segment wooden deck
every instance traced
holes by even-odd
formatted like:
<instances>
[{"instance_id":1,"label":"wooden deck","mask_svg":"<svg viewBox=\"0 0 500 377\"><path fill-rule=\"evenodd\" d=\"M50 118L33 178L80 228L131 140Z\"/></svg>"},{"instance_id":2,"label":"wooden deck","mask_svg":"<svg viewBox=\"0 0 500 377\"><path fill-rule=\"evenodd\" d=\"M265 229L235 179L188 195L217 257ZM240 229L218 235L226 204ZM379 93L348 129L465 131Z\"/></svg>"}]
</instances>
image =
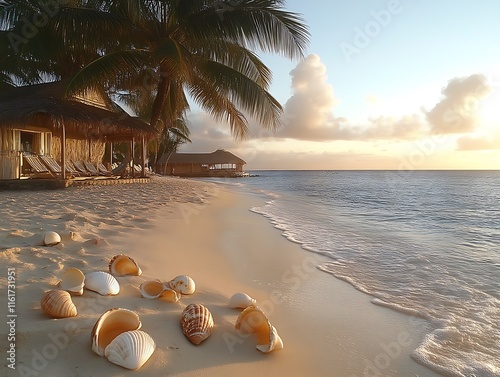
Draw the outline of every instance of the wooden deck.
<instances>
[{"instance_id":1,"label":"wooden deck","mask_svg":"<svg viewBox=\"0 0 500 377\"><path fill-rule=\"evenodd\" d=\"M144 178L123 178L118 179L108 178L100 178L78 179L70 179L66 180L54 179L20 179L0 180L0 190L46 190L61 189L69 187L78 187L87 186L106 185L128 184L141 183L150 183L152 179L148 177Z\"/></svg>"}]
</instances>

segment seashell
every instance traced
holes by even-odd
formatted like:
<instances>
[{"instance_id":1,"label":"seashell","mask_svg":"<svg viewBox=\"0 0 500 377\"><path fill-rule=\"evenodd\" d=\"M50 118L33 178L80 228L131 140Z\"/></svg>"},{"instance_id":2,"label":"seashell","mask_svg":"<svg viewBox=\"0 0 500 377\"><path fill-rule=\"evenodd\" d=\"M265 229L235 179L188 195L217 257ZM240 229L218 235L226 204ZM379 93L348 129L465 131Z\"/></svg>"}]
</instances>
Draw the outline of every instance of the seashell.
<instances>
[{"instance_id":1,"label":"seashell","mask_svg":"<svg viewBox=\"0 0 500 377\"><path fill-rule=\"evenodd\" d=\"M244 293L235 293L229 300L229 306L233 308L239 308L244 309L250 306L255 305L256 305L257 301L248 295Z\"/></svg>"},{"instance_id":2,"label":"seashell","mask_svg":"<svg viewBox=\"0 0 500 377\"><path fill-rule=\"evenodd\" d=\"M61 238L59 234L55 232L51 231L49 231L45 233L44 238L44 245L47 246L53 246L58 244L61 242Z\"/></svg>"},{"instance_id":3,"label":"seashell","mask_svg":"<svg viewBox=\"0 0 500 377\"><path fill-rule=\"evenodd\" d=\"M109 263L109 272L113 275L118 276L131 275L138 276L142 274L142 271L135 261L131 257L121 254L113 257Z\"/></svg>"},{"instance_id":4,"label":"seashell","mask_svg":"<svg viewBox=\"0 0 500 377\"><path fill-rule=\"evenodd\" d=\"M195 284L194 280L190 277L185 275L179 275L167 283L169 287L179 293L189 295L194 293L195 291Z\"/></svg>"},{"instance_id":5,"label":"seashell","mask_svg":"<svg viewBox=\"0 0 500 377\"><path fill-rule=\"evenodd\" d=\"M128 369L135 370L140 368L151 356L156 348L156 344L149 334L139 330L134 330L132 331L127 331L122 333L112 340L110 344L106 347L104 352L107 359L113 363Z\"/></svg>"},{"instance_id":6,"label":"seashell","mask_svg":"<svg viewBox=\"0 0 500 377\"><path fill-rule=\"evenodd\" d=\"M100 271L96 271L85 274L85 288L96 292L102 295L115 295L119 293L120 289L119 283L113 276L106 272Z\"/></svg>"},{"instance_id":7,"label":"seashell","mask_svg":"<svg viewBox=\"0 0 500 377\"><path fill-rule=\"evenodd\" d=\"M236 322L235 327L239 335L243 335L255 333L257 340L257 344L256 348L263 353L268 353L274 350L279 350L283 348L283 343L276 330L271 324L262 310L256 306L250 306L241 312Z\"/></svg>"},{"instance_id":8,"label":"seashell","mask_svg":"<svg viewBox=\"0 0 500 377\"><path fill-rule=\"evenodd\" d=\"M82 271L75 267L71 267L66 270L62 275L60 285L63 290L67 291L72 294L77 295L83 295L83 289L85 280L85 276Z\"/></svg>"},{"instance_id":9,"label":"seashell","mask_svg":"<svg viewBox=\"0 0 500 377\"><path fill-rule=\"evenodd\" d=\"M181 297L181 294L172 289L168 288L166 288L163 292L160 298L166 301L174 303L179 301Z\"/></svg>"},{"instance_id":10,"label":"seashell","mask_svg":"<svg viewBox=\"0 0 500 377\"><path fill-rule=\"evenodd\" d=\"M44 312L49 315L55 318L60 318L73 317L77 315L77 311L76 307L72 301L71 297L69 293L63 290L50 290L43 295L41 299L41 306Z\"/></svg>"},{"instance_id":11,"label":"seashell","mask_svg":"<svg viewBox=\"0 0 500 377\"><path fill-rule=\"evenodd\" d=\"M210 336L213 332L214 324L212 316L209 310L204 305L194 303L186 306L181 315L181 328L183 333L191 343L198 345Z\"/></svg>"},{"instance_id":12,"label":"seashell","mask_svg":"<svg viewBox=\"0 0 500 377\"><path fill-rule=\"evenodd\" d=\"M96 322L91 332L92 344L92 350L100 356L104 356L106 347L119 335L127 331L138 330L141 328L142 324L137 314L130 310L122 308L113 308L102 314Z\"/></svg>"},{"instance_id":13,"label":"seashell","mask_svg":"<svg viewBox=\"0 0 500 377\"><path fill-rule=\"evenodd\" d=\"M161 296L165 290L165 287L163 283L159 280L154 280L152 281L147 281L142 283L139 288L141 293L142 297L150 299L155 299Z\"/></svg>"}]
</instances>

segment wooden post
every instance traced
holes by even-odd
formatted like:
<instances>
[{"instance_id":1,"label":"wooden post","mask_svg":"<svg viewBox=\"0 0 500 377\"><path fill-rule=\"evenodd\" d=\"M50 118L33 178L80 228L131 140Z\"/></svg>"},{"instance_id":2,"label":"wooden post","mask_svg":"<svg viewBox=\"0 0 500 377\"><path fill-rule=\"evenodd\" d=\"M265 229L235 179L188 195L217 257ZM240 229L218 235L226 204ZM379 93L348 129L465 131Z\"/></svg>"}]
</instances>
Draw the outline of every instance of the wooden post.
<instances>
[{"instance_id":1,"label":"wooden post","mask_svg":"<svg viewBox=\"0 0 500 377\"><path fill-rule=\"evenodd\" d=\"M62 169L61 178L62 180L66 180L66 137L65 126L63 122L62 126L61 137L61 165Z\"/></svg>"},{"instance_id":2,"label":"wooden post","mask_svg":"<svg viewBox=\"0 0 500 377\"><path fill-rule=\"evenodd\" d=\"M109 154L110 166L109 165L110 170L112 169L113 159L113 142L110 142L110 150Z\"/></svg>"},{"instance_id":3,"label":"wooden post","mask_svg":"<svg viewBox=\"0 0 500 377\"><path fill-rule=\"evenodd\" d=\"M145 169L146 169L145 165L146 155L146 151L145 138L146 137L142 136L141 149L141 160L142 168L141 175L142 177L146 177Z\"/></svg>"},{"instance_id":4,"label":"wooden post","mask_svg":"<svg viewBox=\"0 0 500 377\"><path fill-rule=\"evenodd\" d=\"M91 142L91 140L89 137L88 148L88 161L91 162L92 160Z\"/></svg>"},{"instance_id":5,"label":"wooden post","mask_svg":"<svg viewBox=\"0 0 500 377\"><path fill-rule=\"evenodd\" d=\"M132 178L135 178L134 158L135 140L133 136L131 143L130 144L131 152L130 150L131 160L131 170Z\"/></svg>"}]
</instances>

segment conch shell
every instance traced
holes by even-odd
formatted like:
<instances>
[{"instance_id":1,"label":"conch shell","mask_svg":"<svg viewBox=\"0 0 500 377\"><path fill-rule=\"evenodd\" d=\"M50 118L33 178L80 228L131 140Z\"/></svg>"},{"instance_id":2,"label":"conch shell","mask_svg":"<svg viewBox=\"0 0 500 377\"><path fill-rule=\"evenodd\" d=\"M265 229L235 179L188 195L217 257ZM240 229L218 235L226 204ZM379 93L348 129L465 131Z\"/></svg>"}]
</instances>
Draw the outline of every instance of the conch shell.
<instances>
[{"instance_id":1,"label":"conch shell","mask_svg":"<svg viewBox=\"0 0 500 377\"><path fill-rule=\"evenodd\" d=\"M186 275L179 275L167 283L169 287L179 293L189 295L194 293L195 291L195 284L194 280L190 277Z\"/></svg>"},{"instance_id":2,"label":"conch shell","mask_svg":"<svg viewBox=\"0 0 500 377\"><path fill-rule=\"evenodd\" d=\"M109 361L128 369L135 370L140 368L151 356L156 348L156 344L149 334L139 330L133 330L124 332L115 337L105 349L104 354Z\"/></svg>"},{"instance_id":3,"label":"conch shell","mask_svg":"<svg viewBox=\"0 0 500 377\"><path fill-rule=\"evenodd\" d=\"M256 305L257 301L248 295L244 293L235 293L229 300L229 306L233 308L239 308L244 309L250 306L255 305Z\"/></svg>"},{"instance_id":4,"label":"conch shell","mask_svg":"<svg viewBox=\"0 0 500 377\"><path fill-rule=\"evenodd\" d=\"M256 348L263 353L268 353L274 350L279 350L283 348L283 343L274 326L273 327L262 310L256 306L250 306L243 310L237 319L235 327L239 335L243 335L255 333L257 340L257 344Z\"/></svg>"},{"instance_id":5,"label":"conch shell","mask_svg":"<svg viewBox=\"0 0 500 377\"><path fill-rule=\"evenodd\" d=\"M91 335L92 341L92 350L100 356L104 356L106 347L119 335L125 332L140 329L142 325L138 315L134 312L130 310L122 308L113 308L102 314L93 327Z\"/></svg>"},{"instance_id":6,"label":"conch shell","mask_svg":"<svg viewBox=\"0 0 500 377\"><path fill-rule=\"evenodd\" d=\"M181 315L181 328L183 333L191 343L198 345L210 336L213 332L214 324L212 316L209 310L204 305L194 303L186 306Z\"/></svg>"},{"instance_id":7,"label":"conch shell","mask_svg":"<svg viewBox=\"0 0 500 377\"><path fill-rule=\"evenodd\" d=\"M49 231L45 233L44 238L44 245L47 246L53 246L59 244L61 241L61 236L57 233L53 231Z\"/></svg>"},{"instance_id":8,"label":"conch shell","mask_svg":"<svg viewBox=\"0 0 500 377\"><path fill-rule=\"evenodd\" d=\"M76 307L72 301L71 297L69 293L63 290L50 290L43 295L41 299L41 306L45 313L55 318L60 318L73 317L77 315L77 311Z\"/></svg>"},{"instance_id":9,"label":"conch shell","mask_svg":"<svg viewBox=\"0 0 500 377\"><path fill-rule=\"evenodd\" d=\"M109 263L109 271L112 275L117 276L131 275L138 276L142 274L142 271L136 262L130 257L123 254L114 256Z\"/></svg>"},{"instance_id":10,"label":"conch shell","mask_svg":"<svg viewBox=\"0 0 500 377\"><path fill-rule=\"evenodd\" d=\"M77 295L83 295L83 289L85 282L85 276L82 271L75 267L71 267L66 270L62 275L60 285L62 289L72 294Z\"/></svg>"},{"instance_id":11,"label":"conch shell","mask_svg":"<svg viewBox=\"0 0 500 377\"><path fill-rule=\"evenodd\" d=\"M167 301L172 302L177 302L181 299L181 294L167 287L159 280L153 280L151 281L146 281L140 285L140 290L142 297L150 299L156 299L161 297Z\"/></svg>"},{"instance_id":12,"label":"conch shell","mask_svg":"<svg viewBox=\"0 0 500 377\"><path fill-rule=\"evenodd\" d=\"M120 287L118 282L113 276L106 272L100 271L96 271L85 274L85 287L90 290L94 291L102 295L116 295L120 292Z\"/></svg>"}]
</instances>

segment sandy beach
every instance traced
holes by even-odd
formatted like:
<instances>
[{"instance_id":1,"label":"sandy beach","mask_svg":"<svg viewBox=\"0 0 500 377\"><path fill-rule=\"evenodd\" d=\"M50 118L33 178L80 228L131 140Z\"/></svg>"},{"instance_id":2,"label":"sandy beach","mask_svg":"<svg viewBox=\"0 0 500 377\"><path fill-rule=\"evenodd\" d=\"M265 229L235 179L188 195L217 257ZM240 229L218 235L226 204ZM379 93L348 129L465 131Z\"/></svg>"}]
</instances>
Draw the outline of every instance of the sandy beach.
<instances>
[{"instance_id":1,"label":"sandy beach","mask_svg":"<svg viewBox=\"0 0 500 377\"><path fill-rule=\"evenodd\" d=\"M176 178L156 178L149 184L77 188L53 191L20 192L0 191L0 257L2 268L0 277L1 303L4 318L0 327L0 343L3 356L9 354L10 343L15 343L15 370L9 367L10 362L4 357L1 375L10 376L164 376L273 376L277 375L358 377L391 376L434 377L438 375L413 361L410 356L429 325L424 321L372 304L371 297L356 290L348 284L316 269L323 257L302 250L299 245L289 242L263 217L248 210L264 203L262 198L239 192L224 185ZM143 330L155 340L157 348L146 364L138 371L130 371L111 363L91 350L90 335L92 327L101 314L113 307L129 308L140 316ZM102 296L86 289L82 296L72 296L79 314L73 318L52 319L41 310L40 299L45 291L56 288L62 274L68 267L76 267L84 272L107 271L109 260L116 254L127 254L137 261L143 272L141 276L118 277L121 292L115 296ZM266 354L257 351L255 338L238 336L233 326L241 310L228 307L229 296L237 292L244 292L255 298L283 339L285 349ZM180 330L180 315L185 306L194 302L204 304L212 313L216 325L213 335L197 347L189 343ZM167 281L181 274L189 275L195 280L197 289L193 295L185 295L176 303L141 298L139 287L142 282L155 279ZM15 317L8 317L8 278L15 275ZM52 247L42 246L42 235L47 231L55 231L63 235L63 243Z\"/></svg>"}]
</instances>

